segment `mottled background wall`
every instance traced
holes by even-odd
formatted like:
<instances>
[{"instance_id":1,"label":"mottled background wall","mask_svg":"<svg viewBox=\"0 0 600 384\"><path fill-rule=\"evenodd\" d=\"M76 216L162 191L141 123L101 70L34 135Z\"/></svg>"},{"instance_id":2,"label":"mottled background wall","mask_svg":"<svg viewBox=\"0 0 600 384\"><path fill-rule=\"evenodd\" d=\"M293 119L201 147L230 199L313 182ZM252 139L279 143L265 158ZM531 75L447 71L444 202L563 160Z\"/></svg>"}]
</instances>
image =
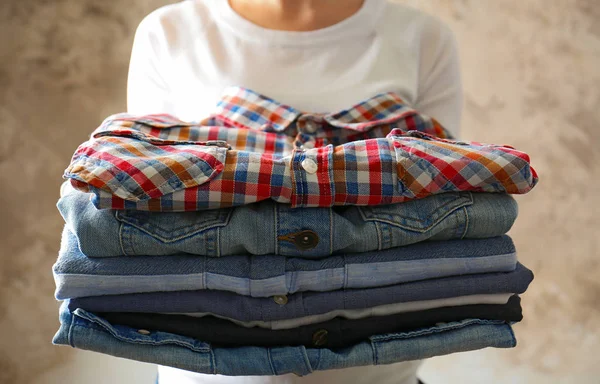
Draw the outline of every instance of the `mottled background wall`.
<instances>
[{"instance_id":1,"label":"mottled background wall","mask_svg":"<svg viewBox=\"0 0 600 384\"><path fill-rule=\"evenodd\" d=\"M403 2L438 15L452 26L460 44L466 97L464 125L464 138L487 142L508 143L530 153L542 181L532 193L518 198L521 213L512 233L522 261L536 272L536 280L523 299L525 321L516 327L519 346L512 351L485 350L429 360L422 372L429 383L600 383L600 235L600 180L600 21L600 2L594 0L407 0ZM74 149L106 115L125 109L125 89L128 60L134 29L145 13L170 1L148 0L106 1L78 0L1 0L0 9L0 195L1 206L0 329L0 383L51 383L108 382L111 377L122 377L121 383L132 383L133 375L151 377L153 367L49 345L58 323L50 268L57 254L62 220L54 208L62 173Z\"/></svg>"}]
</instances>

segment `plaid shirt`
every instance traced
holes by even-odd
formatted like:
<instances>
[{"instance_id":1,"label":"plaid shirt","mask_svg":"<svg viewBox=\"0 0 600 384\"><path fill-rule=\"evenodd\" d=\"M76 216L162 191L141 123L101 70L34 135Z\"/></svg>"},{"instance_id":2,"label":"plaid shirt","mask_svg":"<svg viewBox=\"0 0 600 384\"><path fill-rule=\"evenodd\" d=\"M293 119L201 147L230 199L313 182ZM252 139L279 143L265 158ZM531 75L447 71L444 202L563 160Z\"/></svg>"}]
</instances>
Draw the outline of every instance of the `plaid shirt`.
<instances>
[{"instance_id":1,"label":"plaid shirt","mask_svg":"<svg viewBox=\"0 0 600 384\"><path fill-rule=\"evenodd\" d=\"M393 93L381 94L346 110L330 114L307 114L243 88L231 87L218 105L216 112L205 120L195 123L181 121L170 115L137 116L119 114L108 117L76 151L64 175L78 189L93 193L92 201L97 208L128 209L159 211L191 211L241 205L268 199L298 207L328 207L334 205L374 205L395 203L451 191L526 193L537 183L537 176L529 163L529 156L510 147L449 140L450 135L436 120L418 113Z\"/></svg>"}]
</instances>

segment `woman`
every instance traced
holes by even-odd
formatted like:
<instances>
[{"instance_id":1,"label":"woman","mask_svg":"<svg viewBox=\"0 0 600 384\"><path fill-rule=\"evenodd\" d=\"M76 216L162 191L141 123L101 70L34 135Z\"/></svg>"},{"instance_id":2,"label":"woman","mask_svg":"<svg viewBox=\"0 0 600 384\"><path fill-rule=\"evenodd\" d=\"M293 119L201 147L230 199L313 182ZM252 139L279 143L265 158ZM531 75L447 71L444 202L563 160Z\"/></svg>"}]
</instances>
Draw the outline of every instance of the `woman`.
<instances>
[{"instance_id":1,"label":"woman","mask_svg":"<svg viewBox=\"0 0 600 384\"><path fill-rule=\"evenodd\" d=\"M424 114L435 117L454 135L458 137L462 104L462 93L457 48L452 32L438 20L414 9L383 0L191 0L163 7L149 14L138 27L132 52L128 85L128 112L133 114L170 113L183 120L199 120L211 113L224 88L233 85L242 86L303 111L315 113L336 111L347 108L380 93L393 91ZM197 374L159 366L159 384L214 383L417 383L416 372L421 362L413 362L318 372L302 378L291 375L268 377L233 377Z\"/></svg>"}]
</instances>

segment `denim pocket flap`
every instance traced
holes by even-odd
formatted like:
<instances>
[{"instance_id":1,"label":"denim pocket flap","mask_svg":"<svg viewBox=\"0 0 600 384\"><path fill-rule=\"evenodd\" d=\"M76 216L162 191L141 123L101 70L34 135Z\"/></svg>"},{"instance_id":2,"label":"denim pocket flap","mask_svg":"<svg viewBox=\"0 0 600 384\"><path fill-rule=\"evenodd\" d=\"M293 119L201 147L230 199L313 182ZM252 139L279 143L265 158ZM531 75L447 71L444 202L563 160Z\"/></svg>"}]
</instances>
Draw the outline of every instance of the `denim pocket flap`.
<instances>
[{"instance_id":1,"label":"denim pocket flap","mask_svg":"<svg viewBox=\"0 0 600 384\"><path fill-rule=\"evenodd\" d=\"M408 230L419 232L426 232L457 210L473 203L472 195L468 192L449 192L428 197L391 205L369 206L358 206L363 220L385 223Z\"/></svg>"},{"instance_id":2,"label":"denim pocket flap","mask_svg":"<svg viewBox=\"0 0 600 384\"><path fill-rule=\"evenodd\" d=\"M165 243L176 242L214 228L227 226L232 210L231 208L222 208L222 209L188 212L151 212L131 210L119 210L115 211L115 217L121 222L130 225L147 234Z\"/></svg>"}]
</instances>

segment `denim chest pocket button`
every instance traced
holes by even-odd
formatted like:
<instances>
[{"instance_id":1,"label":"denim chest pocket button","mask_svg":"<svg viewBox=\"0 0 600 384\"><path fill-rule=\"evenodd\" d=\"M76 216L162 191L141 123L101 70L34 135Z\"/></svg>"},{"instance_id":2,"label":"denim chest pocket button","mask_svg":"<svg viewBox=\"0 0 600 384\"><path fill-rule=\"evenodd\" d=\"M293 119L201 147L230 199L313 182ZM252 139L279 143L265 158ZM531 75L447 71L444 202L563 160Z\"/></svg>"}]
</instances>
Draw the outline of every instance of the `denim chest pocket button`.
<instances>
[{"instance_id":1,"label":"denim chest pocket button","mask_svg":"<svg viewBox=\"0 0 600 384\"><path fill-rule=\"evenodd\" d=\"M225 226L228 224L232 211L230 207L221 209L192 212L150 212L130 210L122 210L115 211L115 215L116 219L123 223L131 226L165 243L176 242L215 228Z\"/></svg>"},{"instance_id":2,"label":"denim chest pocket button","mask_svg":"<svg viewBox=\"0 0 600 384\"><path fill-rule=\"evenodd\" d=\"M294 244L298 250L304 251L312 249L316 247L319 243L319 237L317 233L311 230L304 230L302 231L278 236L278 241L285 241L290 242Z\"/></svg>"},{"instance_id":3,"label":"denim chest pocket button","mask_svg":"<svg viewBox=\"0 0 600 384\"><path fill-rule=\"evenodd\" d=\"M473 199L470 192L449 192L435 195L420 199L413 200L397 204L374 206L359 206L358 208L363 220L368 221L384 223L404 229L416 232L426 232L456 211L462 208L473 204Z\"/></svg>"},{"instance_id":4,"label":"denim chest pocket button","mask_svg":"<svg viewBox=\"0 0 600 384\"><path fill-rule=\"evenodd\" d=\"M302 250L308 250L314 248L318 245L319 241L319 237L315 232L307 230L308 231L303 231L297 234L294 241L297 247Z\"/></svg>"}]
</instances>

